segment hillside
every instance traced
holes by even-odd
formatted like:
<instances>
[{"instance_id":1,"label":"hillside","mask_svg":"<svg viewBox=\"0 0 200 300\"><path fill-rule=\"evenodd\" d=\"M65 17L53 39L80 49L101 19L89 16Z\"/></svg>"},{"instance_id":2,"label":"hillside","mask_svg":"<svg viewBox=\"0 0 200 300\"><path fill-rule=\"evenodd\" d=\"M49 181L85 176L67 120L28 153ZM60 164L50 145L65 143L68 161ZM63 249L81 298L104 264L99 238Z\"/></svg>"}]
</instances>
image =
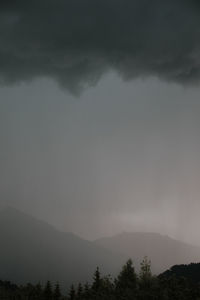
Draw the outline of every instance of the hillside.
<instances>
[{"instance_id":1,"label":"hillside","mask_svg":"<svg viewBox=\"0 0 200 300\"><path fill-rule=\"evenodd\" d=\"M85 240L71 233L60 232L50 225L33 217L13 209L9 209L0 210L0 238L1 242L0 253L0 279L5 280L10 280L17 283L33 282L34 283L39 281L43 282L47 280L58 281L66 285L80 281L84 282L91 279L91 276L98 265L102 273L115 275L119 270L121 266L128 258L132 258L138 271L140 261L146 255L152 260L152 271L158 274L176 264L185 264L200 261L200 249L168 237L153 233L125 233L112 237L99 239L93 242Z\"/></svg>"},{"instance_id":2,"label":"hillside","mask_svg":"<svg viewBox=\"0 0 200 300\"><path fill-rule=\"evenodd\" d=\"M122 254L126 257L132 258L138 270L140 262L144 256L148 256L151 260L152 264L152 271L155 273L159 273L169 268L173 265L178 264L185 264L200 261L200 248L173 239L167 236L163 236L159 234L153 233L124 233L111 237L102 238L95 241L95 244L111 251Z\"/></svg>"},{"instance_id":3,"label":"hillside","mask_svg":"<svg viewBox=\"0 0 200 300\"><path fill-rule=\"evenodd\" d=\"M38 220L30 216L11 208L0 211L0 239L1 243L0 252L0 279L5 280L9 280L18 283L45 281L48 279L52 281L58 281L67 285L73 282L90 280L91 276L96 268L96 265L100 267L103 273L115 273L119 268L123 260L120 255L112 253L110 250L105 249L100 246L88 241L82 239L71 233L64 233L57 230L53 227L44 222Z\"/></svg>"},{"instance_id":4,"label":"hillside","mask_svg":"<svg viewBox=\"0 0 200 300\"><path fill-rule=\"evenodd\" d=\"M189 281L193 283L198 284L200 283L200 263L192 263L188 265L181 264L183 265L175 265L173 266L168 270L159 275L160 278L167 277L165 278L169 278L173 276L181 278L183 277Z\"/></svg>"}]
</instances>

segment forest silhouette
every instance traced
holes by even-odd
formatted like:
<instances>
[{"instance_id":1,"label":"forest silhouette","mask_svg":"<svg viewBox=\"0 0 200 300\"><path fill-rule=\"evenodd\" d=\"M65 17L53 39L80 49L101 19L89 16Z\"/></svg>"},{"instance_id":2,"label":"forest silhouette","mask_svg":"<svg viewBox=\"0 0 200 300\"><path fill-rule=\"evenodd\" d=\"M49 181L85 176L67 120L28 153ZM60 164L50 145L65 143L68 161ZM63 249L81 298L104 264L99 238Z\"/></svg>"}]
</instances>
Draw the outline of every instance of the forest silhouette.
<instances>
[{"instance_id":1,"label":"forest silhouette","mask_svg":"<svg viewBox=\"0 0 200 300\"><path fill-rule=\"evenodd\" d=\"M43 285L39 283L35 285L28 283L29 284L19 286L8 281L0 281L0 299L15 300L98 300L161 300L196 300L200 299L200 263L193 263L189 265L178 265L174 266L169 270L157 276L151 274L151 261L145 256L140 265L140 270L137 275L131 259L128 260L121 270L117 277L113 279L110 275L106 276L102 276L98 266L96 269L90 283L86 282L85 284L80 283L76 286L72 284L69 289L63 290L58 283L52 283L48 281Z\"/></svg>"}]
</instances>

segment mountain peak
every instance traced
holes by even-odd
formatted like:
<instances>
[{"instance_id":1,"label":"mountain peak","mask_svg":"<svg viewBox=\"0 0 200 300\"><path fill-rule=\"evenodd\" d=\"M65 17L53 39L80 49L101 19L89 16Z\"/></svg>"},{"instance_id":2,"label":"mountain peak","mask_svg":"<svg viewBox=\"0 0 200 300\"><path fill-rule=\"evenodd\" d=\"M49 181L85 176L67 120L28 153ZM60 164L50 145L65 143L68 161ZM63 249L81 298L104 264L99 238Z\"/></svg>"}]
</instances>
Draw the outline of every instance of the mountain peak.
<instances>
[{"instance_id":1,"label":"mountain peak","mask_svg":"<svg viewBox=\"0 0 200 300\"><path fill-rule=\"evenodd\" d=\"M112 237L107 237L99 239L95 241L96 244L101 246L112 251L116 251L128 257L132 258L135 263L136 268L140 268L140 263L144 257L144 256L148 256L152 263L152 270L154 273L158 273L166 269L175 264L189 263L193 261L194 262L200 260L200 247L193 246L158 233L146 232L123 232L119 234Z\"/></svg>"},{"instance_id":2,"label":"mountain peak","mask_svg":"<svg viewBox=\"0 0 200 300\"><path fill-rule=\"evenodd\" d=\"M0 255L0 279L13 281L17 283L24 283L28 281L34 283L38 280L42 282L48 280L71 284L73 282L88 281L96 266L100 267L103 273L112 273L116 270L117 271L122 262L120 255L116 254L93 243L82 239L71 233L65 233L57 230L52 226L12 207L7 207L0 211L0 238L1 242Z\"/></svg>"}]
</instances>

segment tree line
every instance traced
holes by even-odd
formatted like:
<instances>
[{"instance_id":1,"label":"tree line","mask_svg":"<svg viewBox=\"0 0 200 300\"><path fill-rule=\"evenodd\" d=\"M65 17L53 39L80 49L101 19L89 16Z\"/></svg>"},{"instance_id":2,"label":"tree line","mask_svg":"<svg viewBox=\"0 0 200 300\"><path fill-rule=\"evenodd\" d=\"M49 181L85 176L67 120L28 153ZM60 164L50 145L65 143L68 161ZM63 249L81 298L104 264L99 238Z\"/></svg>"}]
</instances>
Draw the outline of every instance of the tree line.
<instances>
[{"instance_id":1,"label":"tree line","mask_svg":"<svg viewBox=\"0 0 200 300\"><path fill-rule=\"evenodd\" d=\"M6 281L0 281L0 299L9 300L200 300L200 287L199 280L193 281L187 279L180 274L177 276L173 274L165 276L165 273L158 276L152 275L151 270L151 263L146 256L141 263L140 272L136 274L131 258L125 264L116 278L112 279L111 276L102 276L98 267L95 271L91 283L72 285L69 290L64 293L61 289L59 283L53 284L49 281L43 286L39 283L35 285L31 284L30 283L24 286L19 286Z\"/></svg>"}]
</instances>

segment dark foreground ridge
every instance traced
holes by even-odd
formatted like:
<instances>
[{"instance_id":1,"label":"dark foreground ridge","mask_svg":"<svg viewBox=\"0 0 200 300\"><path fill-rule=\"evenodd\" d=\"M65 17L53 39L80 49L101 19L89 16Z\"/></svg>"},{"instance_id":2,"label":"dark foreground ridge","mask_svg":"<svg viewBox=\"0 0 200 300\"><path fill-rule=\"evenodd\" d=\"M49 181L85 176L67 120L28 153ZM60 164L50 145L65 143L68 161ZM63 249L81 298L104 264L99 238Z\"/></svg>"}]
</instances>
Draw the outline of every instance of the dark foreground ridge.
<instances>
[{"instance_id":1,"label":"dark foreground ridge","mask_svg":"<svg viewBox=\"0 0 200 300\"><path fill-rule=\"evenodd\" d=\"M91 284L85 283L83 286L80 282L77 286L72 285L70 289L62 292L61 291L59 283L52 285L49 280L43 287L39 282L37 285L28 284L24 286L19 286L6 281L0 281L0 299L15 300L26 300L24 299L33 300L100 300L149 300L196 300L200 299L200 264L180 265L173 266L171 269L157 276L153 276L151 272L151 262L145 257L141 263L140 268L140 272L136 274L131 258L125 264L116 278L112 280L111 276L106 276L102 277L98 267L95 272Z\"/></svg>"},{"instance_id":2,"label":"dark foreground ridge","mask_svg":"<svg viewBox=\"0 0 200 300\"><path fill-rule=\"evenodd\" d=\"M199 284L200 282L200 263L192 263L188 265L183 264L181 265L175 265L173 266L168 270L159 275L161 279L162 278L169 278L174 276L179 278L183 277L192 283Z\"/></svg>"}]
</instances>

